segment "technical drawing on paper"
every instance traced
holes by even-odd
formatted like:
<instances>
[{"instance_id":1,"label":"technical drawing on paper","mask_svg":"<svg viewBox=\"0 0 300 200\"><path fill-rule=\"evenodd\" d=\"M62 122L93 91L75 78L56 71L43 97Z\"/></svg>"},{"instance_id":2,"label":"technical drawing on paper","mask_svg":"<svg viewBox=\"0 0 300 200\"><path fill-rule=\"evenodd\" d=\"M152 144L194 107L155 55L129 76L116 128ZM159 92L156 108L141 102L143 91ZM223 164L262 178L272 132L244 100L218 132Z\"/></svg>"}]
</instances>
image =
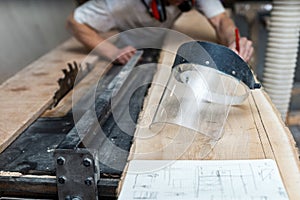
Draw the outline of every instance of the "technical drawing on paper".
<instances>
[{"instance_id":1,"label":"technical drawing on paper","mask_svg":"<svg viewBox=\"0 0 300 200\"><path fill-rule=\"evenodd\" d=\"M279 174L275 161L266 159L260 160L252 160L200 161L192 160L194 161L180 160L176 161L140 160L130 161L128 171L118 200L174 200L178 199L189 200L203 199L212 200L274 200L287 200L288 196L286 192ZM165 167L157 168L158 164ZM151 171L145 169L154 169Z\"/></svg>"}]
</instances>

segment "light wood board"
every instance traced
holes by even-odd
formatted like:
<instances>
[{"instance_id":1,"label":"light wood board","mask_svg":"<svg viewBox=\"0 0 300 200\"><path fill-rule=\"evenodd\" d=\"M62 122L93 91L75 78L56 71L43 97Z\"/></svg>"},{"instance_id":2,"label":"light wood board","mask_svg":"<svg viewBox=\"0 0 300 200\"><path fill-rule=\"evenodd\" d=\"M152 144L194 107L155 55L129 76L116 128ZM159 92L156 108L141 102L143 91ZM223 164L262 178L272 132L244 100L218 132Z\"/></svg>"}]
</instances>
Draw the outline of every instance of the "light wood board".
<instances>
[{"instance_id":1,"label":"light wood board","mask_svg":"<svg viewBox=\"0 0 300 200\"><path fill-rule=\"evenodd\" d=\"M217 42L217 37L214 29L205 16L198 11L194 9L191 10L191 11L183 13L175 22L172 28L172 29L181 33L185 34L194 39L197 40L197 39L206 41Z\"/></svg>"},{"instance_id":2,"label":"light wood board","mask_svg":"<svg viewBox=\"0 0 300 200\"><path fill-rule=\"evenodd\" d=\"M279 168L284 183L290 199L295 200L300 199L300 195L299 191L300 185L300 176L298 155L293 138L289 130L281 119L278 112L272 104L266 93L262 90L256 90L251 92L248 98L242 105L232 106L224 128L224 136L214 145L210 145L206 139L199 133L180 127L165 125L160 131L156 132L149 128L156 108L164 89L159 85L166 85L171 70L171 66L174 60L174 54L164 52L161 56L161 60L167 67L159 66L156 74L154 78L154 83L151 87L145 102L143 111L140 116L138 127L136 131L133 145L130 151L129 160L174 160L178 159L187 160L196 160L200 159L215 160L261 159L269 158L275 160ZM180 43L175 44L173 40L167 37L165 47L168 49L172 48L177 49ZM122 181L119 188L122 189Z\"/></svg>"},{"instance_id":3,"label":"light wood board","mask_svg":"<svg viewBox=\"0 0 300 200\"><path fill-rule=\"evenodd\" d=\"M67 63L75 61L79 63L84 62L88 62L93 63L99 58L94 55L87 57L87 52L79 42L72 38L68 40L47 54L43 56L22 70L14 76L5 82L0 87L0 153L23 131L34 121L52 104L54 93L59 87L57 82L59 78L64 77L62 69L67 68Z\"/></svg>"}]
</instances>

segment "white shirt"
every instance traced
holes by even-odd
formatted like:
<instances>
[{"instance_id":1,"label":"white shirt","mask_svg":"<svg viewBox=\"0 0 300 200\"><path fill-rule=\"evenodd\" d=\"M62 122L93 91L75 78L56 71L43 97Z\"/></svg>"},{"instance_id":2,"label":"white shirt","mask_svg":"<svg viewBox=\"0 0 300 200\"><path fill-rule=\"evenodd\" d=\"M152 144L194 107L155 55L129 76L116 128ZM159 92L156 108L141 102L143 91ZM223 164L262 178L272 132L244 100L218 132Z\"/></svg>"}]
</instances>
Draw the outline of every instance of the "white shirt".
<instances>
[{"instance_id":1,"label":"white shirt","mask_svg":"<svg viewBox=\"0 0 300 200\"><path fill-rule=\"evenodd\" d=\"M116 29L120 32L136 28L147 27L151 27L170 28L178 17L182 13L177 6L169 5L171 6L166 6L166 12L167 18L165 22L160 22L154 18L149 14L145 5L139 0L90 0L75 10L74 15L74 19L79 23L86 24L100 32L106 32L112 29ZM158 43L163 39L164 33L158 30L149 28L142 30L142 29L126 34L121 35L120 43L115 45L122 47L130 44L136 46L145 47L151 45L154 43ZM196 0L196 4L195 6L198 11L203 13L206 17L210 18L225 11L223 6L219 0ZM151 0L146 0L150 3Z\"/></svg>"},{"instance_id":2,"label":"white shirt","mask_svg":"<svg viewBox=\"0 0 300 200\"><path fill-rule=\"evenodd\" d=\"M91 0L76 9L74 13L74 18L78 23L82 23L87 24L93 28L100 32L104 32L108 31L112 29L117 29L120 31L141 27L155 27L170 28L181 12L176 6L166 6L167 20L162 23L150 16L144 4L139 0ZM196 4L195 6L198 11L203 13L207 18L210 18L224 12L224 8L219 0L196 0Z\"/></svg>"}]
</instances>

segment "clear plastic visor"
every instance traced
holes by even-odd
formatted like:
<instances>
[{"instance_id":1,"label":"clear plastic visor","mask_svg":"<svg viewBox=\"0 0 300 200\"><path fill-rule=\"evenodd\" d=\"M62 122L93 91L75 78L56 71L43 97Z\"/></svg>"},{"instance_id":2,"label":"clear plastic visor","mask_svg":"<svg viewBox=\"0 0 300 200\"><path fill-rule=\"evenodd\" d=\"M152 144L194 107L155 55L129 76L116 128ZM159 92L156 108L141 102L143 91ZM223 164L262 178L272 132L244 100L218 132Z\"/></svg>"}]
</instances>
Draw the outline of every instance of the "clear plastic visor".
<instances>
[{"instance_id":1,"label":"clear plastic visor","mask_svg":"<svg viewBox=\"0 0 300 200\"><path fill-rule=\"evenodd\" d=\"M218 140L222 135L223 130L231 105L241 104L248 96L250 90L241 81L231 76L225 74L213 68L196 64L187 63L178 65L173 68L168 82L163 94L159 105L154 116L151 126L153 128L162 123L169 123L185 127L194 130L207 136L213 140Z\"/></svg>"}]
</instances>

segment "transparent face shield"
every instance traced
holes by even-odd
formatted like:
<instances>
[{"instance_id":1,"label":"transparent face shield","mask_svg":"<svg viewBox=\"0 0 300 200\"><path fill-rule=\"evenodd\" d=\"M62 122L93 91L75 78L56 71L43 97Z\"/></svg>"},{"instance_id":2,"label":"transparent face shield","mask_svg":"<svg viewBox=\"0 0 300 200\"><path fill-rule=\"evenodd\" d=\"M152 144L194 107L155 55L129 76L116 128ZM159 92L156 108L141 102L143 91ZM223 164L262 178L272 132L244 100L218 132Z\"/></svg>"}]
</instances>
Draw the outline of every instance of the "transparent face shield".
<instances>
[{"instance_id":1,"label":"transparent face shield","mask_svg":"<svg viewBox=\"0 0 300 200\"><path fill-rule=\"evenodd\" d=\"M225 47L211 43L201 42L192 42L182 45L179 49L172 70L172 72L157 109L152 122L151 128L155 128L155 126L167 123L187 128L203 134L213 141L217 141L221 138L226 120L230 110L231 105L235 105L240 104L248 97L250 89L260 86L254 82L253 76L247 64L233 52Z\"/></svg>"}]
</instances>

